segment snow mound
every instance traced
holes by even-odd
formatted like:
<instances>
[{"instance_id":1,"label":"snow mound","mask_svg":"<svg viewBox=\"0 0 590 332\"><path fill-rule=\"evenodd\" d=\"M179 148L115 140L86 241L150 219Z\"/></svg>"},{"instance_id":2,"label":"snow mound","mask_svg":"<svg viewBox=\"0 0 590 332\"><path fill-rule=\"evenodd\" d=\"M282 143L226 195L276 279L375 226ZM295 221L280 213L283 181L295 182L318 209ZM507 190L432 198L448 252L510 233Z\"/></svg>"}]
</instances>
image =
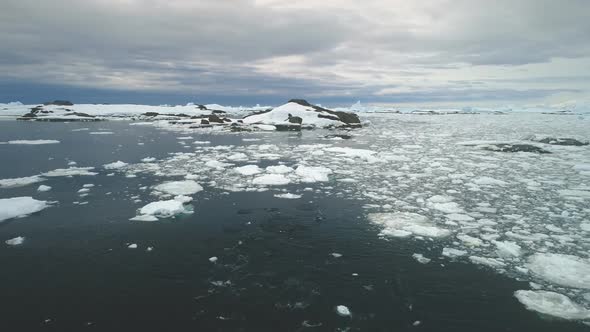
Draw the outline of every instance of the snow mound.
<instances>
[{"instance_id":1,"label":"snow mound","mask_svg":"<svg viewBox=\"0 0 590 332\"><path fill-rule=\"evenodd\" d=\"M146 205L139 210L140 214L144 216L152 216L160 218L169 218L180 214L191 213L191 211L186 209L186 208L182 202L174 199L170 200L160 201L150 203Z\"/></svg>"},{"instance_id":2,"label":"snow mound","mask_svg":"<svg viewBox=\"0 0 590 332\"><path fill-rule=\"evenodd\" d=\"M153 188L158 191L159 191L173 195L189 195L194 194L203 190L203 187L196 182L191 180L186 180L182 181L176 181L166 182L158 185Z\"/></svg>"},{"instance_id":3,"label":"snow mound","mask_svg":"<svg viewBox=\"0 0 590 332\"><path fill-rule=\"evenodd\" d=\"M514 293L515 297L529 310L552 316L569 320L581 320L590 318L590 310L587 309L575 303L568 297L558 293L547 291L541 291L519 290Z\"/></svg>"},{"instance_id":4,"label":"snow mound","mask_svg":"<svg viewBox=\"0 0 590 332\"><path fill-rule=\"evenodd\" d=\"M46 201L42 201L36 200L31 197L16 197L10 198L0 199L0 222L5 220L19 217L23 217L33 213L41 211L49 206Z\"/></svg>"},{"instance_id":5,"label":"snow mound","mask_svg":"<svg viewBox=\"0 0 590 332\"><path fill-rule=\"evenodd\" d=\"M541 278L553 283L563 286L577 288L590 289L590 260L580 258L576 256L564 254L538 253L529 257L526 267L536 275Z\"/></svg>"},{"instance_id":6,"label":"snow mound","mask_svg":"<svg viewBox=\"0 0 590 332\"><path fill-rule=\"evenodd\" d=\"M415 213L405 212L395 212L393 213L372 213L368 215L369 220L373 223L384 227L380 234L384 236L405 237L412 235L430 237L436 238L449 236L451 231L438 227L424 216Z\"/></svg>"}]
</instances>

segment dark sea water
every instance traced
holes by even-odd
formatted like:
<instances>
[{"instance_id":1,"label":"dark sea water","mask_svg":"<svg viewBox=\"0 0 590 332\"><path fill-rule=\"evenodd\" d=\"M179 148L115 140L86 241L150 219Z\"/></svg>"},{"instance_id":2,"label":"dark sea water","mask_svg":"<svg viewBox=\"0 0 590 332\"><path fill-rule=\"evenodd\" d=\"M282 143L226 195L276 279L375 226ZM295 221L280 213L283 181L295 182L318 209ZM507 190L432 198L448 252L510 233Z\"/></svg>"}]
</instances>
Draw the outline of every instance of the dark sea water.
<instances>
[{"instance_id":1,"label":"dark sea water","mask_svg":"<svg viewBox=\"0 0 590 332\"><path fill-rule=\"evenodd\" d=\"M152 222L129 222L137 209L151 200L148 193L137 188L162 183L161 179L142 174L135 178L127 178L121 174L110 176L99 166L118 160L135 163L148 156L162 159L170 152L183 152L175 133L144 126L131 126L126 122L80 123L30 123L0 120L0 141L19 139L57 139L61 144L43 145L0 145L0 179L29 176L66 166L69 161L76 161L78 166L95 166L99 175L86 177L56 177L41 183L54 187L50 192L37 193L37 184L16 188L0 189L0 198L23 196L58 202L53 206L26 218L8 220L0 224L0 331L393 331L589 331L589 327L580 323L548 319L525 309L512 294L515 290L528 288L528 283L474 265L440 259L442 245L435 242L398 239L385 240L378 237L379 230L367 221L362 207L365 202L308 191L298 200L277 199L272 192L227 193L209 188L195 196L193 214ZM240 144L240 140L230 135L192 135L195 140L208 140L215 144ZM428 264L419 264L411 255L417 252L428 254L434 259ZM86 183L96 184L88 197L81 199L76 192ZM20 246L4 246L4 240L23 235L27 240ZM334 312L337 305L346 305L352 313L352 317L341 317ZM101 129L112 131L114 135L88 135ZM131 197L136 195L144 202L136 204ZM129 243L139 244L137 249L126 248ZM211 256L219 257L216 264L209 261ZM335 258L330 253L340 253L343 257ZM86 205L73 204L79 201L88 201ZM71 131L89 127L89 131Z\"/></svg>"}]
</instances>

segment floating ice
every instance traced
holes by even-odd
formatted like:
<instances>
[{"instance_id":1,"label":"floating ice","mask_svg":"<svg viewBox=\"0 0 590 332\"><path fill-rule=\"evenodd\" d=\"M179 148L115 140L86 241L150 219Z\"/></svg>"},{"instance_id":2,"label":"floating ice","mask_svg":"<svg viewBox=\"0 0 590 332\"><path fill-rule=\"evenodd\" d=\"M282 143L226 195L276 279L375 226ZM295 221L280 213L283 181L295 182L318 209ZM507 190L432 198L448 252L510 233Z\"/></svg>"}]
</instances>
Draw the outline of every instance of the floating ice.
<instances>
[{"instance_id":1,"label":"floating ice","mask_svg":"<svg viewBox=\"0 0 590 332\"><path fill-rule=\"evenodd\" d=\"M46 201L42 201L36 200L31 197L15 197L13 198L8 198L0 199L0 222L8 219L26 216L33 213L41 211L49 206Z\"/></svg>"},{"instance_id":2,"label":"floating ice","mask_svg":"<svg viewBox=\"0 0 590 332\"><path fill-rule=\"evenodd\" d=\"M51 190L53 188L50 186L44 185L40 185L37 189L38 192L46 192Z\"/></svg>"},{"instance_id":3,"label":"floating ice","mask_svg":"<svg viewBox=\"0 0 590 332\"><path fill-rule=\"evenodd\" d=\"M119 160L119 161L114 162L106 164L103 165L104 168L110 170L115 169L119 169L124 167L128 165L128 163L123 162Z\"/></svg>"},{"instance_id":4,"label":"floating ice","mask_svg":"<svg viewBox=\"0 0 590 332\"><path fill-rule=\"evenodd\" d=\"M336 310L337 314L344 317L348 317L351 316L351 312L350 312L349 308L343 305L338 305L336 308Z\"/></svg>"},{"instance_id":5,"label":"floating ice","mask_svg":"<svg viewBox=\"0 0 590 332\"><path fill-rule=\"evenodd\" d=\"M519 245L514 242L507 241L501 242L503 241L493 241L497 248L497 252L500 257L509 258L514 257L518 257L522 255L521 248Z\"/></svg>"},{"instance_id":6,"label":"floating ice","mask_svg":"<svg viewBox=\"0 0 590 332\"><path fill-rule=\"evenodd\" d=\"M422 264L426 264L430 262L431 260L431 259L424 257L422 254L414 253L412 256L415 260Z\"/></svg>"},{"instance_id":7,"label":"floating ice","mask_svg":"<svg viewBox=\"0 0 590 332\"><path fill-rule=\"evenodd\" d=\"M445 248L447 247L443 248L442 253L443 256L451 258L455 258L467 255L467 251L465 251L453 248Z\"/></svg>"},{"instance_id":8,"label":"floating ice","mask_svg":"<svg viewBox=\"0 0 590 332\"><path fill-rule=\"evenodd\" d=\"M286 185L290 183L290 180L283 175L279 174L265 174L267 175L262 175L252 180L253 185L261 185L265 186L270 185L274 185L278 186L282 185Z\"/></svg>"},{"instance_id":9,"label":"floating ice","mask_svg":"<svg viewBox=\"0 0 590 332\"><path fill-rule=\"evenodd\" d=\"M258 174L262 172L262 169L256 165L247 165L245 166L233 168L235 169L233 170L239 174L247 176Z\"/></svg>"},{"instance_id":10,"label":"floating ice","mask_svg":"<svg viewBox=\"0 0 590 332\"><path fill-rule=\"evenodd\" d=\"M24 242L25 238L20 236L13 238L5 241L6 244L9 245L13 246L20 245Z\"/></svg>"},{"instance_id":11,"label":"floating ice","mask_svg":"<svg viewBox=\"0 0 590 332\"><path fill-rule=\"evenodd\" d=\"M590 289L590 260L580 258L576 256L564 254L542 253L537 253L529 257L526 267L537 276L548 281L562 286L578 288Z\"/></svg>"},{"instance_id":12,"label":"floating ice","mask_svg":"<svg viewBox=\"0 0 590 332\"><path fill-rule=\"evenodd\" d=\"M539 290L535 291L525 290L519 290L514 293L515 297L529 310L556 317L571 320L582 320L590 318L590 310L587 309L578 304L574 303L569 297L561 294L549 291L543 291Z\"/></svg>"},{"instance_id":13,"label":"floating ice","mask_svg":"<svg viewBox=\"0 0 590 332\"><path fill-rule=\"evenodd\" d=\"M0 188L10 188L26 186L31 184L40 182L45 181L45 179L37 175L33 176L25 177L18 178L2 179L0 179Z\"/></svg>"},{"instance_id":14,"label":"floating ice","mask_svg":"<svg viewBox=\"0 0 590 332\"><path fill-rule=\"evenodd\" d=\"M153 157L147 157L140 160L143 162L148 163L156 161L157 159Z\"/></svg>"},{"instance_id":15,"label":"floating ice","mask_svg":"<svg viewBox=\"0 0 590 332\"><path fill-rule=\"evenodd\" d=\"M141 208L139 211L141 215L145 215L154 216L160 218L169 218L179 214L191 213L191 211L187 209L181 201L176 200L172 199L172 200L159 201L150 203Z\"/></svg>"},{"instance_id":16,"label":"floating ice","mask_svg":"<svg viewBox=\"0 0 590 332\"><path fill-rule=\"evenodd\" d=\"M94 135L112 135L113 133L114 132L106 131L101 131L97 132L89 132L89 134Z\"/></svg>"},{"instance_id":17,"label":"floating ice","mask_svg":"<svg viewBox=\"0 0 590 332\"><path fill-rule=\"evenodd\" d=\"M23 145L38 145L53 144L57 144L61 142L57 140L44 140L40 139L42 140L12 140L7 142L8 144Z\"/></svg>"},{"instance_id":18,"label":"floating ice","mask_svg":"<svg viewBox=\"0 0 590 332\"><path fill-rule=\"evenodd\" d=\"M483 265L488 266L494 268L503 268L506 264L498 259L485 257L475 256L469 256L470 261L475 264Z\"/></svg>"},{"instance_id":19,"label":"floating ice","mask_svg":"<svg viewBox=\"0 0 590 332\"><path fill-rule=\"evenodd\" d=\"M338 253L331 253L331 256L335 257L333 258L338 258L342 257L342 254Z\"/></svg>"},{"instance_id":20,"label":"floating ice","mask_svg":"<svg viewBox=\"0 0 590 332\"><path fill-rule=\"evenodd\" d=\"M129 244L127 247L131 249L137 249L138 247L138 245L134 243L133 244Z\"/></svg>"},{"instance_id":21,"label":"floating ice","mask_svg":"<svg viewBox=\"0 0 590 332\"><path fill-rule=\"evenodd\" d=\"M285 193L283 194L275 194L274 197L285 199L298 199L302 197L302 195L295 194L289 193Z\"/></svg>"},{"instance_id":22,"label":"floating ice","mask_svg":"<svg viewBox=\"0 0 590 332\"><path fill-rule=\"evenodd\" d=\"M507 185L508 184L504 181L503 181L489 177L481 177L474 179L473 182L478 185L492 186L496 185L501 186Z\"/></svg>"},{"instance_id":23,"label":"floating ice","mask_svg":"<svg viewBox=\"0 0 590 332\"><path fill-rule=\"evenodd\" d=\"M67 169L58 169L47 172L42 174L43 176L50 177L58 177L79 176L93 176L99 174L95 172L91 172L89 171L94 169L94 167L71 167Z\"/></svg>"},{"instance_id":24,"label":"floating ice","mask_svg":"<svg viewBox=\"0 0 590 332\"><path fill-rule=\"evenodd\" d=\"M153 188L158 191L159 191L173 195L190 195L194 194L203 190L203 187L196 182L192 180L185 180L181 181L176 181L166 182L158 185Z\"/></svg>"},{"instance_id":25,"label":"floating ice","mask_svg":"<svg viewBox=\"0 0 590 332\"><path fill-rule=\"evenodd\" d=\"M218 258L214 256L212 257L210 257L209 260L210 262L215 263L217 262Z\"/></svg>"},{"instance_id":26,"label":"floating ice","mask_svg":"<svg viewBox=\"0 0 590 332\"><path fill-rule=\"evenodd\" d=\"M415 213L405 212L396 212L394 213L373 213L368 215L369 220L373 223L384 227L380 234L385 236L404 237L414 235L429 237L445 237L451 234L449 230L438 227L424 216Z\"/></svg>"},{"instance_id":27,"label":"floating ice","mask_svg":"<svg viewBox=\"0 0 590 332\"><path fill-rule=\"evenodd\" d=\"M314 167L306 166L302 165L298 166L295 172L300 178L300 181L306 183L320 182L324 182L329 181L328 175L333 173L331 169L322 166Z\"/></svg>"},{"instance_id":28,"label":"floating ice","mask_svg":"<svg viewBox=\"0 0 590 332\"><path fill-rule=\"evenodd\" d=\"M294 169L290 167L282 165L277 165L279 166L269 166L266 168L266 172L274 174L283 174L290 173L294 171Z\"/></svg>"}]
</instances>

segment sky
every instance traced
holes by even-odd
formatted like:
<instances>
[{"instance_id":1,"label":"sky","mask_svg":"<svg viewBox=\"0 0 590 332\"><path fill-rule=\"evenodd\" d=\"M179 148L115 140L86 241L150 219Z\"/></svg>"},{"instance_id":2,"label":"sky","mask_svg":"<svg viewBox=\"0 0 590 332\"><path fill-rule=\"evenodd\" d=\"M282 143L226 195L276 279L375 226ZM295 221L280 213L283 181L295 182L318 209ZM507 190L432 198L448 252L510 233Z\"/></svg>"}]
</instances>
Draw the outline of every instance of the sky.
<instances>
[{"instance_id":1,"label":"sky","mask_svg":"<svg viewBox=\"0 0 590 332\"><path fill-rule=\"evenodd\" d=\"M0 102L17 101L35 103L56 99L68 99L78 103L142 103L146 104L217 103L230 105L279 104L291 98L303 98L327 105L345 105L357 102L393 105L522 105L553 104L590 98L590 0L422 0L98 0L1 0L0 5Z\"/></svg>"}]
</instances>

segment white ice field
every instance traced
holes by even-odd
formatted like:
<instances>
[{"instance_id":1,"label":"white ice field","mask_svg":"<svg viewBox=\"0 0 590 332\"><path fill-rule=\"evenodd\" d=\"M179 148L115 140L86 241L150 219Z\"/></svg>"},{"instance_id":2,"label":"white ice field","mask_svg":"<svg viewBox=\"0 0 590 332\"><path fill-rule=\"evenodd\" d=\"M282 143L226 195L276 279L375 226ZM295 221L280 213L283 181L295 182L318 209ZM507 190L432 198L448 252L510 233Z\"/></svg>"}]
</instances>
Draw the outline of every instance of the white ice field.
<instances>
[{"instance_id":1,"label":"white ice field","mask_svg":"<svg viewBox=\"0 0 590 332\"><path fill-rule=\"evenodd\" d=\"M509 113L505 114L418 115L402 114L363 114L364 127L347 133L354 137L350 140L321 139L326 131L303 131L302 138L280 139L293 133L273 132L231 133L214 128L192 129L163 122L152 123L157 128L174 131L182 138L201 133L235 135L242 138L242 145L193 144L187 139L178 140L187 152L172 153L165 159L156 159L146 155L143 163L125 159L107 170L128 176L145 173L161 177L161 184L152 189L159 204L144 207L139 213L138 220L156 220L175 212L186 213L189 200L177 195L192 195L198 201L200 188L234 192L273 191L278 198L298 199L306 190L364 203L367 229L376 229L376 235L390 241L418 241L428 246L437 244L444 249L436 254L421 252L415 253L421 262L432 264L453 260L481 266L530 283L530 289L516 292L515 296L528 309L563 319L590 320L590 294L590 147L543 144L526 140L531 135L590 140L590 117L586 115L563 115L532 113ZM97 168L66 168L24 178L0 180L3 187L34 184L52 176L91 175L103 170L101 165L84 165ZM551 154L521 152L512 153L483 150L487 142L521 142L541 147ZM475 141L479 144L464 144Z\"/></svg>"}]
</instances>

